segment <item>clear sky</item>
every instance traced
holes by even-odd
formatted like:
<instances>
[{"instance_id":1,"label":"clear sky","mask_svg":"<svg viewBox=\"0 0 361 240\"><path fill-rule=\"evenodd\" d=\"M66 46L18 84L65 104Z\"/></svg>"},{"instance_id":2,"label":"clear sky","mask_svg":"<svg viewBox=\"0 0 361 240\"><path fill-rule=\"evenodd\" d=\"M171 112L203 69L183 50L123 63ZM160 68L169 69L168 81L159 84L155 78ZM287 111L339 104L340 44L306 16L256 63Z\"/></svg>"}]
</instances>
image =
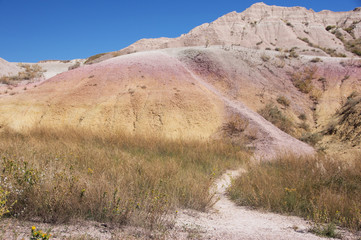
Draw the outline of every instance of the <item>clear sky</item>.
<instances>
[{"instance_id":1,"label":"clear sky","mask_svg":"<svg viewBox=\"0 0 361 240\"><path fill-rule=\"evenodd\" d=\"M142 38L175 37L188 32L193 28L203 23L210 22L227 13L233 11L241 12L258 1L242 0L184 0L180 1L162 0L66 0L0 0L0 57L9 61L20 62L35 62L48 59L65 59L85 58L98 53L119 50ZM336 11L348 11L361 6L361 0L263 0L267 5L292 6L301 6L318 11L325 9Z\"/></svg>"}]
</instances>

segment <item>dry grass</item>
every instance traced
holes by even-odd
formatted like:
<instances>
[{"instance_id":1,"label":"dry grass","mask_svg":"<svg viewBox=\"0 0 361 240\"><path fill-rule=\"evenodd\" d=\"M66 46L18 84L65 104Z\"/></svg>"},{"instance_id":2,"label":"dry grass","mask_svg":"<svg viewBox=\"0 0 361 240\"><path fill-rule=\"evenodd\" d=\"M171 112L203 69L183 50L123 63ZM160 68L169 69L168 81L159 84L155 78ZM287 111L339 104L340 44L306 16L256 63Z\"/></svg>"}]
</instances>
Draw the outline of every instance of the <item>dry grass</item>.
<instances>
[{"instance_id":1,"label":"dry grass","mask_svg":"<svg viewBox=\"0 0 361 240\"><path fill-rule=\"evenodd\" d=\"M318 68L314 66L312 67L307 67L303 69L300 71L294 72L291 76L291 80L295 87L300 91L307 94L311 92L312 91L314 87L312 83L312 79L313 80L318 69Z\"/></svg>"},{"instance_id":2,"label":"dry grass","mask_svg":"<svg viewBox=\"0 0 361 240\"><path fill-rule=\"evenodd\" d=\"M45 72L39 65L35 64L29 65L31 64L19 64L20 67L24 69L24 71L19 72L18 75L12 76L2 76L0 79L0 83L9 85L15 83L19 81L26 80L30 80L42 77L44 72Z\"/></svg>"},{"instance_id":3,"label":"dry grass","mask_svg":"<svg viewBox=\"0 0 361 240\"><path fill-rule=\"evenodd\" d=\"M101 53L91 56L88 58L87 59L84 63L85 64L92 64L93 62L94 61L99 58L106 54L107 53Z\"/></svg>"},{"instance_id":4,"label":"dry grass","mask_svg":"<svg viewBox=\"0 0 361 240\"><path fill-rule=\"evenodd\" d=\"M164 225L166 216L172 215L178 207L190 208L200 210L204 210L213 203L213 199L208 190L214 179L227 169L238 168L247 158L247 154L238 147L224 144L220 142L187 142L179 140L167 140L155 137L131 136L118 133L109 134L78 130L67 128L59 130L38 128L21 133L5 130L0 133L0 185L10 194L6 197L8 204L15 203L12 207L10 214L20 219L39 220L47 222L64 222L76 218L111 222L121 224L128 224L152 228L157 228Z\"/></svg>"},{"instance_id":5,"label":"dry grass","mask_svg":"<svg viewBox=\"0 0 361 240\"><path fill-rule=\"evenodd\" d=\"M361 230L361 156L356 156L348 162L344 162L320 157L318 158L301 158L293 156L284 156L273 162L264 162L260 164L250 165L247 173L243 174L240 178L236 179L229 191L230 197L240 205L248 205L273 211L283 213L292 214L311 219L319 223L334 223L355 230Z\"/></svg>"}]
</instances>

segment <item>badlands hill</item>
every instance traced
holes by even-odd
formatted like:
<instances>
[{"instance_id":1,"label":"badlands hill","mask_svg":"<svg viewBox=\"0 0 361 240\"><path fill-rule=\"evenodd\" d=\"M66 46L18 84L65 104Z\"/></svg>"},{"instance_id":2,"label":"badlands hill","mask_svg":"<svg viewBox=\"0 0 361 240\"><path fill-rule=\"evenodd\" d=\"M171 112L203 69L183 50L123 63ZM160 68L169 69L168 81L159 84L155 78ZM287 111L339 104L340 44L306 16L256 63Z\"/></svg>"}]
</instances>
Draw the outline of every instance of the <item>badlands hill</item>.
<instances>
[{"instance_id":1,"label":"badlands hill","mask_svg":"<svg viewBox=\"0 0 361 240\"><path fill-rule=\"evenodd\" d=\"M158 134L166 137L194 139L225 138L235 143L248 145L259 154L274 156L280 149L300 153L313 153L313 148L295 138L317 145L323 150L341 150L340 140L344 141L342 149L360 150L360 142L347 139L347 132L354 131L352 122L343 119L351 115L357 122L359 103L352 96L361 91L361 63L352 51L359 48L361 13L359 9L350 12L338 13L323 11L318 13L298 7L290 8L271 6L260 3L252 6L243 13L232 12L209 24L204 24L175 39L165 39L141 40L118 52L103 54L79 61L88 65L66 71L77 62L59 63L62 69L56 68L57 62L47 62L38 64L53 66L57 75L36 85L4 86L0 96L0 125L3 129L7 127L19 130L34 126L59 127L68 126L89 128L95 131L122 131L138 134ZM356 108L348 108L350 102L355 103ZM355 45L347 47L351 40ZM336 147L326 149L336 143ZM345 56L340 58L330 56Z\"/></svg>"},{"instance_id":2,"label":"badlands hill","mask_svg":"<svg viewBox=\"0 0 361 240\"><path fill-rule=\"evenodd\" d=\"M87 63L98 62L114 56L157 49L182 47L197 46L222 45L227 47L236 46L240 46L257 49L280 49L287 50L294 49L296 52L309 55L330 56L348 56L361 55L361 47L355 48L356 39L360 39L361 35L361 8L357 8L349 12L334 12L326 10L318 12L301 7L289 7L269 6L263 3L256 3L242 13L232 12L221 17L213 22L203 24L193 29L188 33L175 38L142 39L131 45L119 51L96 56Z\"/></svg>"}]
</instances>

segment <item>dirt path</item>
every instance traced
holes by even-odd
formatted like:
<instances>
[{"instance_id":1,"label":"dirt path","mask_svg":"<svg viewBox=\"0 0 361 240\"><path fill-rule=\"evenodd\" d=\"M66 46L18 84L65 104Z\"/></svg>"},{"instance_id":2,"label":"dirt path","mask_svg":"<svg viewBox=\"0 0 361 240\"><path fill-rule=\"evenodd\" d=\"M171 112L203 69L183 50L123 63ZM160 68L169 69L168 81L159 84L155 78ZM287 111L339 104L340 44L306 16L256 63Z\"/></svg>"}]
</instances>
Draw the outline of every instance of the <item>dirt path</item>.
<instances>
[{"instance_id":1,"label":"dirt path","mask_svg":"<svg viewBox=\"0 0 361 240\"><path fill-rule=\"evenodd\" d=\"M183 237L186 238L221 240L222 239L232 240L241 239L291 239L295 240L302 239L323 239L308 232L310 226L306 221L296 217L286 216L270 213L264 213L243 207L236 206L226 195L226 188L231 184L231 179L241 174L243 170L229 171L216 181L214 190L218 199L217 203L213 207L208 213L204 213L188 210L181 211L178 216L176 222L176 231L185 232Z\"/></svg>"},{"instance_id":2,"label":"dirt path","mask_svg":"<svg viewBox=\"0 0 361 240\"><path fill-rule=\"evenodd\" d=\"M182 231L187 232L187 238L211 239L226 239L230 240L237 239L322 239L308 232L310 227L308 223L300 218L296 217L283 216L271 213L265 213L238 206L229 199L226 194L226 189L230 186L232 178L239 176L245 170L241 169L236 171L229 171L216 181L212 191L218 200L209 212L203 213L190 210L181 210L176 220L176 231ZM258 114L254 112L241 103L227 98L213 86L195 74L183 63L184 68L190 75L195 80L204 88L219 97L228 106L248 120L250 124L259 129L260 135L260 139L254 143L256 148L255 155L255 159L269 159L275 156L282 148L299 154L310 154L314 153L313 148L278 129Z\"/></svg>"}]
</instances>

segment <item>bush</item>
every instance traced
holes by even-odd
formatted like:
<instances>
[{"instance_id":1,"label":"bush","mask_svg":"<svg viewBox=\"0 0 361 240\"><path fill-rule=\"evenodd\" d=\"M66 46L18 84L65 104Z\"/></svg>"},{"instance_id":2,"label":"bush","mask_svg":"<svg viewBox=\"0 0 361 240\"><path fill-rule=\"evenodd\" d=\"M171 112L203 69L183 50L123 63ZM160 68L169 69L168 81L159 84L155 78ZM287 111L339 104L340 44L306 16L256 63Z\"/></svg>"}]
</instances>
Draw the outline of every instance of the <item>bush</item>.
<instances>
[{"instance_id":1,"label":"bush","mask_svg":"<svg viewBox=\"0 0 361 240\"><path fill-rule=\"evenodd\" d=\"M307 116L303 113L298 116L299 119L304 121L307 120Z\"/></svg>"},{"instance_id":2,"label":"bush","mask_svg":"<svg viewBox=\"0 0 361 240\"><path fill-rule=\"evenodd\" d=\"M286 107L288 107L290 104L290 100L287 98L283 96L279 96L277 99L277 102L282 105Z\"/></svg>"},{"instance_id":3,"label":"bush","mask_svg":"<svg viewBox=\"0 0 361 240\"><path fill-rule=\"evenodd\" d=\"M299 128L306 130L304 131L309 131L310 129L309 123L308 125L306 122L303 122L299 124Z\"/></svg>"},{"instance_id":4,"label":"bush","mask_svg":"<svg viewBox=\"0 0 361 240\"><path fill-rule=\"evenodd\" d=\"M326 30L329 31L334 28L336 28L336 26L332 25L330 25L326 27Z\"/></svg>"},{"instance_id":5,"label":"bush","mask_svg":"<svg viewBox=\"0 0 361 240\"><path fill-rule=\"evenodd\" d=\"M68 70L72 70L77 68L80 67L80 62L76 62L76 63L68 67Z\"/></svg>"},{"instance_id":6,"label":"bush","mask_svg":"<svg viewBox=\"0 0 361 240\"><path fill-rule=\"evenodd\" d=\"M318 142L322 140L322 135L318 133L307 133L303 135L300 139L300 140L309 144L313 146L315 146Z\"/></svg>"},{"instance_id":7,"label":"bush","mask_svg":"<svg viewBox=\"0 0 361 240\"><path fill-rule=\"evenodd\" d=\"M277 127L283 131L289 134L292 134L293 130L293 125L292 121L287 118L277 107L272 104L267 104L264 108L259 111L258 112L258 113Z\"/></svg>"},{"instance_id":8,"label":"bush","mask_svg":"<svg viewBox=\"0 0 361 240\"><path fill-rule=\"evenodd\" d=\"M361 56L361 38L359 38L357 39L352 40L345 42L344 42L346 50L347 50L359 56Z\"/></svg>"},{"instance_id":9,"label":"bush","mask_svg":"<svg viewBox=\"0 0 361 240\"><path fill-rule=\"evenodd\" d=\"M245 131L248 126L249 123L248 120L242 118L238 115L232 115L229 119L228 121L223 128L223 129L229 136L233 136L238 135L243 132Z\"/></svg>"},{"instance_id":10,"label":"bush","mask_svg":"<svg viewBox=\"0 0 361 240\"><path fill-rule=\"evenodd\" d=\"M291 75L291 80L296 88L303 93L307 93L306 94L311 92L313 88L312 80L317 70L317 68L315 67L307 67L302 70L303 71L296 72Z\"/></svg>"},{"instance_id":11,"label":"bush","mask_svg":"<svg viewBox=\"0 0 361 240\"><path fill-rule=\"evenodd\" d=\"M266 55L267 54L263 54L262 53L261 58L264 62L266 62L270 60L270 56Z\"/></svg>"},{"instance_id":12,"label":"bush","mask_svg":"<svg viewBox=\"0 0 361 240\"><path fill-rule=\"evenodd\" d=\"M318 57L314 58L309 61L313 63L322 62L322 60Z\"/></svg>"}]
</instances>

